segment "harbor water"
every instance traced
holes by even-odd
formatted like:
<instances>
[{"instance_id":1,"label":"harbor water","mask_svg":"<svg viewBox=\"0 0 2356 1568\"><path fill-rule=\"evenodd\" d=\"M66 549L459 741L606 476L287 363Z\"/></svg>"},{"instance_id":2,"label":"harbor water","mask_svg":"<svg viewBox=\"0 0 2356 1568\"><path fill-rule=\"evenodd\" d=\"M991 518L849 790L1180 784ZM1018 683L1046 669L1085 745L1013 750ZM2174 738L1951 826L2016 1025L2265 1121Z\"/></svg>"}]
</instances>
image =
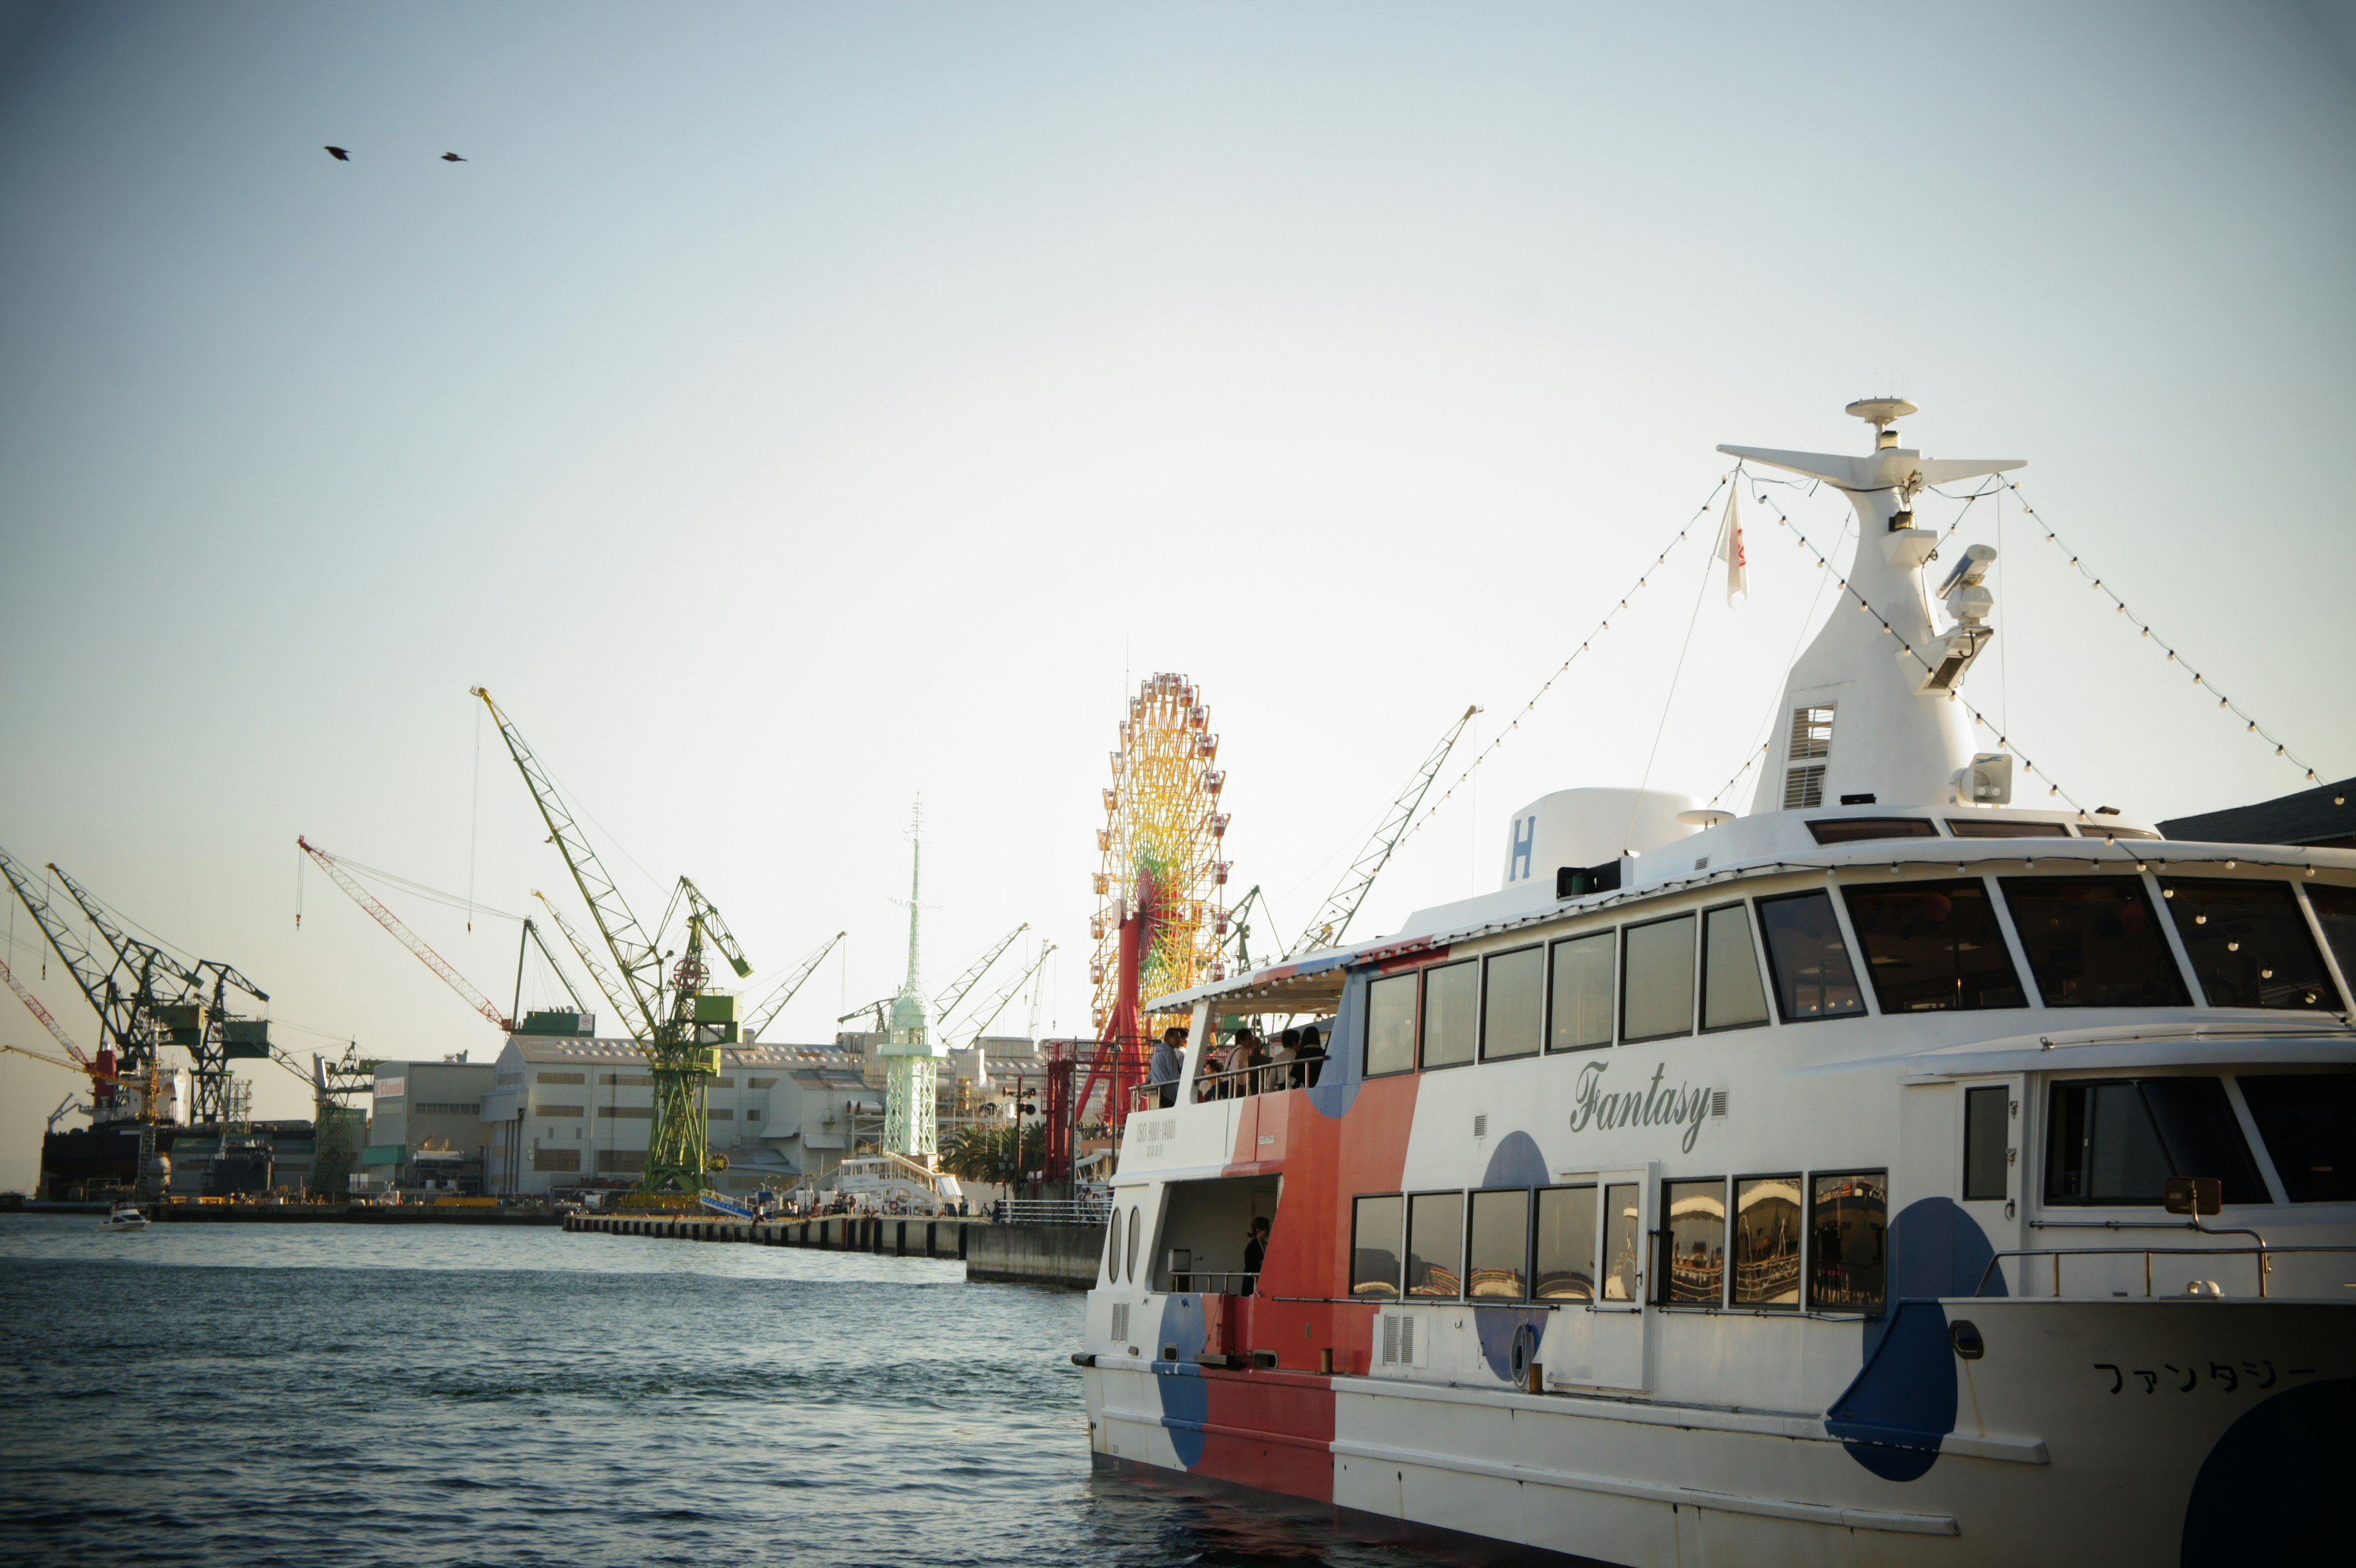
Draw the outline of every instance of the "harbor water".
<instances>
[{"instance_id":1,"label":"harbor water","mask_svg":"<svg viewBox=\"0 0 2356 1568\"><path fill-rule=\"evenodd\" d=\"M948 1564L1408 1563L1406 1554L1334 1539L1320 1526L1169 1496L1090 1474L1077 1372L1066 1359L1082 1336L1080 1295L967 1282L956 1263L562 1233L552 1229L161 1224L138 1233L104 1233L90 1217L0 1216L0 1539L11 1564Z\"/></svg>"}]
</instances>

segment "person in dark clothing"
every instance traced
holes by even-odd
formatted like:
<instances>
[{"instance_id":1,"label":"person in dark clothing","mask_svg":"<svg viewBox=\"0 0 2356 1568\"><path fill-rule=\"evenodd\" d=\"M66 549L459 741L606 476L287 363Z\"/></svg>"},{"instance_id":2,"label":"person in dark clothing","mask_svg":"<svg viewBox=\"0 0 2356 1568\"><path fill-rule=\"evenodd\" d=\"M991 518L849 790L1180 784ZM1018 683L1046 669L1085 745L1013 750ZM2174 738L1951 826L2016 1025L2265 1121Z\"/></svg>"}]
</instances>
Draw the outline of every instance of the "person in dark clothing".
<instances>
[{"instance_id":1,"label":"person in dark clothing","mask_svg":"<svg viewBox=\"0 0 2356 1568\"><path fill-rule=\"evenodd\" d=\"M1313 1086L1317 1084L1326 1053L1319 1029L1313 1024L1301 1029L1296 1053L1298 1061L1292 1070L1292 1083L1296 1086Z\"/></svg>"},{"instance_id":2,"label":"person in dark clothing","mask_svg":"<svg viewBox=\"0 0 2356 1568\"><path fill-rule=\"evenodd\" d=\"M1268 1241L1270 1232L1270 1221L1261 1215L1251 1220L1244 1257L1244 1272L1246 1275L1240 1294L1252 1295L1257 1282L1257 1276L1264 1267Z\"/></svg>"}]
</instances>

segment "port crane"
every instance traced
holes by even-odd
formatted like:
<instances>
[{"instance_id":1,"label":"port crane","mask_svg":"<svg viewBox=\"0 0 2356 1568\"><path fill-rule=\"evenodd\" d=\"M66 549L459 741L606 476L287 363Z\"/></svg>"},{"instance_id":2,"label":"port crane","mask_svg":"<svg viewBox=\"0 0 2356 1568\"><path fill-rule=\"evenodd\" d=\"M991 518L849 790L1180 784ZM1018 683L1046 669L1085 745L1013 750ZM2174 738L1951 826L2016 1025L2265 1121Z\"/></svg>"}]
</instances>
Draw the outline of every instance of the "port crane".
<instances>
[{"instance_id":1,"label":"port crane","mask_svg":"<svg viewBox=\"0 0 2356 1568\"><path fill-rule=\"evenodd\" d=\"M349 874L334 856L298 835L297 847L323 869L339 889L498 1029L511 1033L514 1020L499 1012L495 1004Z\"/></svg>"},{"instance_id":2,"label":"port crane","mask_svg":"<svg viewBox=\"0 0 2356 1568\"><path fill-rule=\"evenodd\" d=\"M782 1011L827 956L848 933L839 931L800 964L755 1008L744 1035L747 1043L757 1042L761 1035Z\"/></svg>"},{"instance_id":3,"label":"port crane","mask_svg":"<svg viewBox=\"0 0 2356 1568\"><path fill-rule=\"evenodd\" d=\"M1481 709L1473 704L1450 728L1391 805L1374 833L1305 928L1285 951L1284 959L1339 944L1375 881L1399 844L1446 759L1470 721Z\"/></svg>"},{"instance_id":4,"label":"port crane","mask_svg":"<svg viewBox=\"0 0 2356 1568\"><path fill-rule=\"evenodd\" d=\"M531 895L542 904L609 1007L617 1029L629 1031L632 1039L640 1039L628 1005L623 1001L617 983L584 938L543 891L533 890Z\"/></svg>"},{"instance_id":5,"label":"port crane","mask_svg":"<svg viewBox=\"0 0 2356 1568\"><path fill-rule=\"evenodd\" d=\"M1056 950L1054 942L1047 942L1024 970L1010 986L978 1008L969 1023L973 1041L978 1042L986 1030L1040 971L1048 958Z\"/></svg>"},{"instance_id":6,"label":"port crane","mask_svg":"<svg viewBox=\"0 0 2356 1568\"><path fill-rule=\"evenodd\" d=\"M485 688L469 688L489 711L610 954L616 983L606 988L618 1004L626 991L630 1005L620 1013L647 1056L653 1079L652 1124L641 1191L690 1196L704 1190L712 1164L708 1143L708 1091L720 1065L720 1046L735 1039L735 997L708 991L707 948L719 954L740 979L753 970L716 910L691 880L682 876L673 894L670 912L686 911L686 944L667 976L663 965L670 957L639 922L588 841L547 770Z\"/></svg>"},{"instance_id":7,"label":"port crane","mask_svg":"<svg viewBox=\"0 0 2356 1568\"><path fill-rule=\"evenodd\" d=\"M980 957L955 977L934 997L930 1017L945 1020L1013 943L1029 928L1024 922L988 949ZM884 1021L897 996L879 998L838 1017L838 1023L873 1014L878 1020L878 1032L884 1032Z\"/></svg>"},{"instance_id":8,"label":"port crane","mask_svg":"<svg viewBox=\"0 0 2356 1568\"><path fill-rule=\"evenodd\" d=\"M533 920L527 915L522 921L522 932L519 939L516 989L510 1010L511 1018L522 1018L521 997L524 964L530 948L537 947L573 1004L576 1013L588 1014L593 1011L584 1002L570 976L549 948Z\"/></svg>"}]
</instances>

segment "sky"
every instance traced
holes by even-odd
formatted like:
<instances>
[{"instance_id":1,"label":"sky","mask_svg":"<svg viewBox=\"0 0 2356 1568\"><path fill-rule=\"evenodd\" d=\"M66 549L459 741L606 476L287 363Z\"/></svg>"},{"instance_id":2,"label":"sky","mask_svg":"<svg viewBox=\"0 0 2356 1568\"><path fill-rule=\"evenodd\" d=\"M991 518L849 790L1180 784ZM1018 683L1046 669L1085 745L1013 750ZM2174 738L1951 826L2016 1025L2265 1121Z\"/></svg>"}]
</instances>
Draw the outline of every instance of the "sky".
<instances>
[{"instance_id":1,"label":"sky","mask_svg":"<svg viewBox=\"0 0 2356 1568\"><path fill-rule=\"evenodd\" d=\"M629 901L650 921L682 871L719 905L766 985L837 929L851 934L770 1037L815 1041L902 975L911 802L925 801L925 972L939 981L1019 923L1052 943L1040 1029L1085 1030L1095 832L1125 694L1163 669L1199 682L1222 742L1235 880L1301 924L1443 729L1479 703L1459 764L1504 738L1384 871L1355 932L1496 884L1508 812L1552 788L1645 782L1709 798L1757 747L1794 651L1833 603L1810 557L1753 504L1749 598L1730 608L1708 565L1719 443L1863 452L1848 400L1890 391L1921 403L1905 439L1933 455L2011 457L2053 545L2007 495L1962 517L1957 539L1998 544L1997 639L1969 693L2072 796L2149 820L2288 794L2305 778L2201 692L2226 691L2329 780L2356 772L2347 441L2356 415L2356 27L2346 5L1408 5L369 6L0 4L0 847L35 867L53 861L154 933L254 977L288 1050L487 1060L498 1034L315 872L299 880L295 835L486 909L387 896L402 918L503 1005L517 987L515 913L567 877L470 686L487 686L584 810ZM43 1117L76 1080L0 1055L0 1188L32 1183ZM16 909L7 960L86 1047L96 1020ZM2186 655L2201 689L2085 585L2073 554ZM1839 547L1844 503L1772 489L1809 539ZM256 1110L307 1115L305 1085L265 1066ZM0 1041L48 1043L11 999ZM1582 642L1593 648L1525 715L1529 697Z\"/></svg>"}]
</instances>

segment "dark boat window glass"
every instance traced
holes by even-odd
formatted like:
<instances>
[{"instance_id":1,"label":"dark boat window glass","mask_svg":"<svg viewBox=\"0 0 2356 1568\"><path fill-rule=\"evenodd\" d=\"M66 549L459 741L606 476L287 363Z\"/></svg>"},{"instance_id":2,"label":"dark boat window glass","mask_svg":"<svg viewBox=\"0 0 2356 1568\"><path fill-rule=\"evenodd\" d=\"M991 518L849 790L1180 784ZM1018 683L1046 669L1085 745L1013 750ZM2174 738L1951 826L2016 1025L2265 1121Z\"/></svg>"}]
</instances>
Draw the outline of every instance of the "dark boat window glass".
<instances>
[{"instance_id":1,"label":"dark boat window glass","mask_svg":"<svg viewBox=\"0 0 2356 1568\"><path fill-rule=\"evenodd\" d=\"M1461 1271L1464 1236L1464 1194L1459 1191L1413 1195L1409 1200L1406 1296L1413 1298L1453 1298L1462 1294Z\"/></svg>"},{"instance_id":2,"label":"dark boat window glass","mask_svg":"<svg viewBox=\"0 0 2356 1568\"><path fill-rule=\"evenodd\" d=\"M2190 1006L2191 999L2141 880L2118 874L2100 877L2007 878L2000 883L2044 1005L2051 1008Z\"/></svg>"},{"instance_id":3,"label":"dark boat window glass","mask_svg":"<svg viewBox=\"0 0 2356 1568\"><path fill-rule=\"evenodd\" d=\"M1696 918L1688 914L1623 928L1622 1041L1637 1041L1693 1032Z\"/></svg>"},{"instance_id":4,"label":"dark boat window glass","mask_svg":"<svg viewBox=\"0 0 2356 1568\"><path fill-rule=\"evenodd\" d=\"M1965 1163L1962 1195L1965 1200L2002 1200L2008 1195L2008 1151L2009 1147L2009 1087L2003 1085L1969 1087L1965 1095Z\"/></svg>"},{"instance_id":5,"label":"dark boat window glass","mask_svg":"<svg viewBox=\"0 0 2356 1568\"><path fill-rule=\"evenodd\" d=\"M1781 1015L1785 1023L1864 1014L1864 1003L1829 896L1820 891L1759 900L1758 908Z\"/></svg>"},{"instance_id":6,"label":"dark boat window glass","mask_svg":"<svg viewBox=\"0 0 2356 1568\"><path fill-rule=\"evenodd\" d=\"M2195 973L2211 1007L2295 1008L2337 1008L2339 1000L2292 888L2283 881L2163 878L2161 888Z\"/></svg>"},{"instance_id":7,"label":"dark boat window glass","mask_svg":"<svg viewBox=\"0 0 2356 1568\"><path fill-rule=\"evenodd\" d=\"M1405 1199L1398 1195L1357 1198L1355 1203L1351 1295L1397 1298L1400 1285L1400 1245L1405 1216Z\"/></svg>"},{"instance_id":8,"label":"dark boat window glass","mask_svg":"<svg viewBox=\"0 0 2356 1568\"><path fill-rule=\"evenodd\" d=\"M1615 932L1605 931L1556 943L1551 948L1552 975L1549 1049L1557 1051L1611 1045L1613 1036Z\"/></svg>"},{"instance_id":9,"label":"dark boat window glass","mask_svg":"<svg viewBox=\"0 0 2356 1568\"><path fill-rule=\"evenodd\" d=\"M1659 1299L1669 1305L1718 1306L1723 1302L1727 1232L1725 1179L1665 1181L1663 1190L1665 1222L1664 1240L1666 1254Z\"/></svg>"},{"instance_id":10,"label":"dark boat window glass","mask_svg":"<svg viewBox=\"0 0 2356 1568\"><path fill-rule=\"evenodd\" d=\"M1119 1276L1121 1229L1121 1213L1116 1206L1111 1212L1108 1224L1106 1254L1106 1269L1108 1283L1118 1283Z\"/></svg>"},{"instance_id":11,"label":"dark boat window glass","mask_svg":"<svg viewBox=\"0 0 2356 1568\"><path fill-rule=\"evenodd\" d=\"M1424 972L1421 1064L1426 1069L1461 1064L1472 1061L1477 1025L1479 964L1468 960L1428 968Z\"/></svg>"},{"instance_id":12,"label":"dark boat window glass","mask_svg":"<svg viewBox=\"0 0 2356 1568\"><path fill-rule=\"evenodd\" d=\"M1606 1302L1638 1302L1638 1284L1641 1272L1640 1189L1636 1183L1607 1185L1604 1189L1601 1299Z\"/></svg>"},{"instance_id":13,"label":"dark boat window glass","mask_svg":"<svg viewBox=\"0 0 2356 1568\"><path fill-rule=\"evenodd\" d=\"M1369 1076L1404 1072L1413 1067L1418 975L1409 973L1376 979L1369 985L1365 1072Z\"/></svg>"},{"instance_id":14,"label":"dark boat window glass","mask_svg":"<svg viewBox=\"0 0 2356 1568\"><path fill-rule=\"evenodd\" d=\"M1528 1294L1528 1257L1530 1236L1530 1192L1525 1189L1476 1191L1471 1195L1470 1233L1465 1280L1467 1295L1470 1298L1524 1299Z\"/></svg>"},{"instance_id":15,"label":"dark boat window glass","mask_svg":"<svg viewBox=\"0 0 2356 1568\"><path fill-rule=\"evenodd\" d=\"M2356 1200L2356 1072L2321 1074L2242 1074L2237 1082L2291 1202L2343 1202Z\"/></svg>"},{"instance_id":16,"label":"dark boat window glass","mask_svg":"<svg viewBox=\"0 0 2356 1568\"><path fill-rule=\"evenodd\" d=\"M1708 911L1703 917L1703 976L1702 1028L1707 1030L1743 1028L1766 1023L1768 1012L1746 907L1737 904Z\"/></svg>"},{"instance_id":17,"label":"dark boat window glass","mask_svg":"<svg viewBox=\"0 0 2356 1568\"><path fill-rule=\"evenodd\" d=\"M1883 1014L2018 1008L2027 1005L1984 883L1976 879L1847 890L1850 914Z\"/></svg>"},{"instance_id":18,"label":"dark boat window glass","mask_svg":"<svg viewBox=\"0 0 2356 1568\"><path fill-rule=\"evenodd\" d=\"M1812 1179L1808 1303L1811 1310L1842 1312L1878 1312L1884 1304L1887 1258L1887 1173L1877 1171L1835 1175L1818 1174Z\"/></svg>"},{"instance_id":19,"label":"dark boat window glass","mask_svg":"<svg viewBox=\"0 0 2356 1568\"><path fill-rule=\"evenodd\" d=\"M1590 1184L1539 1189L1537 1195L1535 1237L1535 1296L1546 1300L1592 1301L1595 1297L1595 1262L1598 1211L1595 1185Z\"/></svg>"},{"instance_id":20,"label":"dark boat window glass","mask_svg":"<svg viewBox=\"0 0 2356 1568\"><path fill-rule=\"evenodd\" d=\"M1973 818L1946 818L1946 827L1952 836L1960 838L1992 838L2066 837L2070 836L2066 825L2057 822L2004 821Z\"/></svg>"},{"instance_id":21,"label":"dark boat window glass","mask_svg":"<svg viewBox=\"0 0 2356 1568\"><path fill-rule=\"evenodd\" d=\"M1741 1306L1797 1308L1800 1299L1804 1225L1801 1177L1793 1175L1740 1179L1735 1183L1734 1246L1731 1301Z\"/></svg>"},{"instance_id":22,"label":"dark boat window glass","mask_svg":"<svg viewBox=\"0 0 2356 1568\"><path fill-rule=\"evenodd\" d=\"M1124 1274L1132 1285L1136 1282L1138 1262L1142 1235L1141 1209L1134 1205L1130 1208L1128 1238L1124 1262Z\"/></svg>"},{"instance_id":23,"label":"dark boat window glass","mask_svg":"<svg viewBox=\"0 0 2356 1568\"><path fill-rule=\"evenodd\" d=\"M1811 821L1807 825L1817 844L1824 845L1860 841L1937 837L1936 828L1930 820L1901 817L1850 817Z\"/></svg>"},{"instance_id":24,"label":"dark boat window glass","mask_svg":"<svg viewBox=\"0 0 2356 1568\"><path fill-rule=\"evenodd\" d=\"M1535 1054L1540 1050L1543 1026L1545 950L1536 945L1488 957L1483 987L1482 1054L1485 1061Z\"/></svg>"},{"instance_id":25,"label":"dark boat window glass","mask_svg":"<svg viewBox=\"0 0 2356 1568\"><path fill-rule=\"evenodd\" d=\"M2138 840L2157 840L2162 836L2153 831L2138 828L2108 827L2099 824L2082 826L2081 837L2100 839L2107 842L2125 839Z\"/></svg>"},{"instance_id":26,"label":"dark boat window glass","mask_svg":"<svg viewBox=\"0 0 2356 1568\"><path fill-rule=\"evenodd\" d=\"M2310 904L2346 982L2356 987L2356 887L2351 887L2308 882L2306 889Z\"/></svg>"},{"instance_id":27,"label":"dark boat window glass","mask_svg":"<svg viewBox=\"0 0 2356 1568\"><path fill-rule=\"evenodd\" d=\"M2218 1178L2227 1204L2265 1203L2270 1200L2219 1078L2172 1075L2137 1080L2066 1081L2052 1084L2048 1126L2047 1200L2054 1203L2158 1204L2164 1200L2166 1180L2172 1176Z\"/></svg>"}]
</instances>

